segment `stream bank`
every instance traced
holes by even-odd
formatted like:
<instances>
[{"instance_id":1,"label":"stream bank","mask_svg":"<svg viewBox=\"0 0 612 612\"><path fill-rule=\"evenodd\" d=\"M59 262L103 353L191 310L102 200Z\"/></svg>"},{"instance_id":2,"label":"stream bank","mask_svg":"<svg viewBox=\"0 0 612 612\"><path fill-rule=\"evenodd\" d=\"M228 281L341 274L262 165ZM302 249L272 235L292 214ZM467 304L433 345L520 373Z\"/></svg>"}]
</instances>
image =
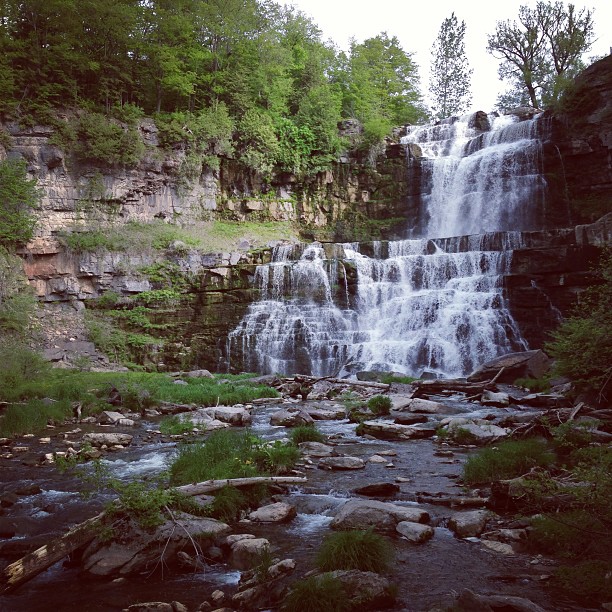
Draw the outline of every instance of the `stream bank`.
<instances>
[{"instance_id":1,"label":"stream bank","mask_svg":"<svg viewBox=\"0 0 612 612\"><path fill-rule=\"evenodd\" d=\"M499 528L512 526L512 519L489 513L484 534L458 538L450 528L453 517L486 507L485 491L466 491L459 483L464 462L476 448L445 443L431 437L411 440L381 440L355 434L356 425L343 418L316 421L317 427L327 438L337 456L356 457L364 462L361 469L339 471L320 469L320 459L304 457L298 470L309 479L306 484L275 495L272 501L285 501L296 507L297 515L291 522L280 524L258 524L247 520L233 526L233 533L246 533L269 539L274 557L295 559L294 580L310 571L323 538L330 533L330 523L347 500L367 498L354 492L357 488L382 482L393 483L399 490L383 500L405 508L421 508L429 514L434 537L422 545L412 544L397 534L388 536L397 557L388 578L398 586L396 610L430 610L453 605L454 595L469 587L473 592L523 597L548 610L571 610L586 609L561 599L546 587L555 565L553 561L529 554L519 542L500 542ZM140 601L179 601L190 610L196 610L219 589L229 598L237 590L240 573L225 563L210 564L202 571L178 572L171 566L136 576L93 579L83 574L79 566L60 562L15 592L2 598L3 609L19 611L59 609L121 610ZM2 471L13 492L16 482L23 493L5 507L2 525L16 525L12 538L5 531L0 553L7 562L64 532L69 526L95 514L106 500L100 497L85 501L77 494L83 485L70 473L60 474L54 467L40 465L41 452L64 446L64 440L76 437L74 424L54 430L49 443L36 438L21 438L6 445L2 458ZM133 435L131 445L107 453L103 460L118 478L150 478L164 468L178 440L156 434L156 419L143 419L134 426L84 424L86 428ZM488 407L464 402L460 396L441 396L433 398L442 408L425 418L437 428L447 418L460 417L494 424L541 414L544 410L520 405L503 408ZM252 417L251 431L264 439L281 439L288 435L288 427L270 425L270 417L281 408L302 409L313 414L337 411L343 405L331 400L285 400L282 406L275 402L249 406ZM437 498L472 498L470 508L451 507L434 503ZM396 407L406 402L407 386L394 386L389 395ZM472 505L482 495L482 504ZM376 420L392 423L389 417Z\"/></svg>"}]
</instances>

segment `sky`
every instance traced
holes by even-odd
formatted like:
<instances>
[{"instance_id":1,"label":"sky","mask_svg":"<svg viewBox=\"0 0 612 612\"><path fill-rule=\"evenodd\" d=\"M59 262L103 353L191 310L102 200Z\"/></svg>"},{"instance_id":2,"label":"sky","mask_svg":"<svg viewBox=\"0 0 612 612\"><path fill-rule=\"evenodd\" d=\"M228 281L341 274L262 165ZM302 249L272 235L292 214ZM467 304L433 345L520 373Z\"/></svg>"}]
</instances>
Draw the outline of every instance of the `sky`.
<instances>
[{"instance_id":1,"label":"sky","mask_svg":"<svg viewBox=\"0 0 612 612\"><path fill-rule=\"evenodd\" d=\"M453 10L459 21L466 21L465 45L467 58L473 71L472 80L472 111L481 110L487 112L493 110L498 94L506 88L497 75L498 61L486 52L487 35L494 32L497 21L517 19L520 5L535 6L535 0L506 0L483 3L472 0L430 0L426 2L417 2L409 0L288 0L286 4L291 4L311 17L322 31L324 40L331 39L339 49L348 50L350 37L354 37L359 43L384 31L390 36L397 36L405 52L413 53L413 59L417 63L422 84L421 91L426 97L429 82L431 49L444 19L450 17ZM595 34L596 42L584 58L607 55L612 47L612 0L593 0L584 4L575 0L575 7L594 9Z\"/></svg>"}]
</instances>

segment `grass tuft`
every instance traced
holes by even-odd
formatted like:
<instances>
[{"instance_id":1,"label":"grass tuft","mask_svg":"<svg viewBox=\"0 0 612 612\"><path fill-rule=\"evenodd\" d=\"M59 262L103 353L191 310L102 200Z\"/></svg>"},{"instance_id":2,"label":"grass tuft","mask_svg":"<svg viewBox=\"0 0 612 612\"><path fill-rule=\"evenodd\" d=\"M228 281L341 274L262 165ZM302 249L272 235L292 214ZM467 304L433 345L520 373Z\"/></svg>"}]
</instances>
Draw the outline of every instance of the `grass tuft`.
<instances>
[{"instance_id":1,"label":"grass tuft","mask_svg":"<svg viewBox=\"0 0 612 612\"><path fill-rule=\"evenodd\" d=\"M489 482L516 477L528 472L532 467L544 467L550 465L554 460L554 454L548 447L545 440L533 438L532 439L503 441L495 447L485 448L474 455L469 457L464 466L463 480L467 484L473 484Z\"/></svg>"},{"instance_id":2,"label":"grass tuft","mask_svg":"<svg viewBox=\"0 0 612 612\"><path fill-rule=\"evenodd\" d=\"M289 593L285 598L281 607L282 612L346 612L352 608L344 591L342 583L331 575L325 574L321 576L314 576L294 583Z\"/></svg>"},{"instance_id":3,"label":"grass tuft","mask_svg":"<svg viewBox=\"0 0 612 612\"><path fill-rule=\"evenodd\" d=\"M293 428L291 435L291 440L296 446L304 442L325 442L326 438L314 425L304 425Z\"/></svg>"},{"instance_id":4,"label":"grass tuft","mask_svg":"<svg viewBox=\"0 0 612 612\"><path fill-rule=\"evenodd\" d=\"M316 563L319 569L324 571L343 570L354 570L369 571L380 573L385 571L393 558L392 548L386 539L370 530L351 530L334 533L326 537L317 555Z\"/></svg>"}]
</instances>

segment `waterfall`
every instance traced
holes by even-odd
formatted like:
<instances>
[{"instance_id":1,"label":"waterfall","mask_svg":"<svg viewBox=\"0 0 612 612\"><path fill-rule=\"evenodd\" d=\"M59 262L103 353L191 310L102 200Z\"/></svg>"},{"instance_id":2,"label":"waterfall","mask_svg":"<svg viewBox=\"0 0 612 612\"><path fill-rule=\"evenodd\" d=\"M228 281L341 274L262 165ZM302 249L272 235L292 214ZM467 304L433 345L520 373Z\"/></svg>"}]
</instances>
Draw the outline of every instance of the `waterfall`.
<instances>
[{"instance_id":1,"label":"waterfall","mask_svg":"<svg viewBox=\"0 0 612 612\"><path fill-rule=\"evenodd\" d=\"M541 149L537 119L521 121L511 116L488 119L480 113L433 126L409 127L403 143L419 145L423 158L421 217L408 240L367 244L324 245L319 243L275 247L271 263L257 268L255 281L261 298L250 306L241 323L229 335L227 349L232 369L283 374L350 375L362 369L392 371L418 376L427 370L438 376L464 376L485 361L507 352L528 348L508 310L502 293L503 275L508 273L513 249L521 247L521 231L538 229L545 203L546 182L541 172Z\"/></svg>"}]
</instances>

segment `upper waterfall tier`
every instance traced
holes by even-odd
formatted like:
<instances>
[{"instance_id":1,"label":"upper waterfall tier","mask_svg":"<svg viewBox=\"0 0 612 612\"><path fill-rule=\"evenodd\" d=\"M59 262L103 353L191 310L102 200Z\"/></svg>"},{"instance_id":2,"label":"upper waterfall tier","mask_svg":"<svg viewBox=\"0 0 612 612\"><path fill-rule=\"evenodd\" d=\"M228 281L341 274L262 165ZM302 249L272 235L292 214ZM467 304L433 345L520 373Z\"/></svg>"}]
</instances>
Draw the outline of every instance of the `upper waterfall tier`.
<instances>
[{"instance_id":1,"label":"upper waterfall tier","mask_svg":"<svg viewBox=\"0 0 612 612\"><path fill-rule=\"evenodd\" d=\"M520 120L511 114L490 120L480 113L434 125L409 127L403 143L419 145L422 156L421 211L414 232L414 236L444 237L497 231L541 229L547 201L547 183L542 170L542 142L539 136L544 128L542 119Z\"/></svg>"}]
</instances>

